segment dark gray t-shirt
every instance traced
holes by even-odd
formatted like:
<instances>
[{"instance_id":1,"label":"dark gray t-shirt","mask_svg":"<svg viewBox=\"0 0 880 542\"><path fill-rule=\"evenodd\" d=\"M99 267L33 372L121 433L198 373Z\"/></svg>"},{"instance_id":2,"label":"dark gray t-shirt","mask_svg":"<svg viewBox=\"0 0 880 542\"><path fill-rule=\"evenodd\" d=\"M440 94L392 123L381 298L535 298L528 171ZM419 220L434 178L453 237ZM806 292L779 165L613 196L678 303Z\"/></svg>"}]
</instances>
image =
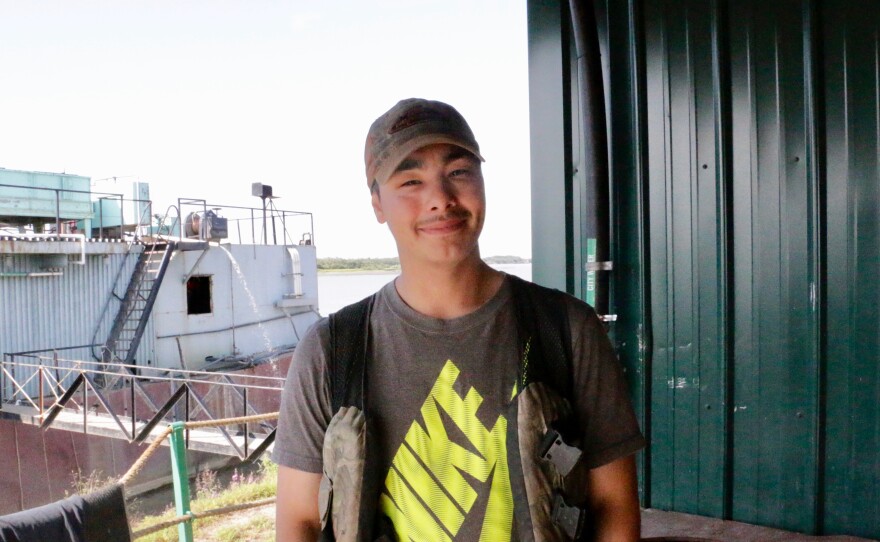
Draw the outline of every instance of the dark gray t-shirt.
<instances>
[{"instance_id":1,"label":"dark gray t-shirt","mask_svg":"<svg viewBox=\"0 0 880 542\"><path fill-rule=\"evenodd\" d=\"M428 317L413 310L401 299L392 281L379 292L370 323L373 350L368 367L367 409L379 433L370 437L380 444L379 456L385 481L379 509L391 518L398 533L414 539L447 540L510 539L512 499L506 477L506 411L514 395L519 358L510 280L506 280L496 295L480 308L464 317L447 320ZM625 380L606 334L592 307L569 296L568 309L571 328L574 390L573 405L578 420L583 420L582 435L583 461L591 469L639 450L645 444L632 409ZM273 459L281 465L313 473L322 473L323 434L332 416L326 362L329 345L328 319L322 319L311 328L295 350L285 386Z\"/></svg>"}]
</instances>

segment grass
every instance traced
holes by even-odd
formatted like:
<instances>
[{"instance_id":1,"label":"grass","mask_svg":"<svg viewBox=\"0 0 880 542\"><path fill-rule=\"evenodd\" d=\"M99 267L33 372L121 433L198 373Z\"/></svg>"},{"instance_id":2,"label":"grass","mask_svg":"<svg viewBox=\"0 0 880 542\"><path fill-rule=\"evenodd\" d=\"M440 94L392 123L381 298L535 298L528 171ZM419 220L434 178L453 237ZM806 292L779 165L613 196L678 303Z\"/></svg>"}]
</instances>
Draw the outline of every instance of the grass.
<instances>
[{"instance_id":1,"label":"grass","mask_svg":"<svg viewBox=\"0 0 880 542\"><path fill-rule=\"evenodd\" d=\"M247 540L255 542L273 542L275 537L274 529L275 525L273 520L265 516L256 516L248 519L246 522L233 525L224 525L214 531L214 539L218 542L243 542L243 536L248 536Z\"/></svg>"},{"instance_id":2,"label":"grass","mask_svg":"<svg viewBox=\"0 0 880 542\"><path fill-rule=\"evenodd\" d=\"M265 458L258 473L245 476L233 475L230 485L226 488L221 488L214 472L208 471L200 474L195 481L194 496L191 500L191 509L195 512L202 512L237 504L241 504L274 496L276 488L277 465ZM194 540L212 542L261 542L274 540L274 517L271 513L273 506L265 506L260 508L241 511L219 516L197 519L193 523ZM147 516L132 523L132 531L138 531L176 517L173 502L166 511L159 515ZM138 539L144 542L178 542L178 526L174 526Z\"/></svg>"}]
</instances>

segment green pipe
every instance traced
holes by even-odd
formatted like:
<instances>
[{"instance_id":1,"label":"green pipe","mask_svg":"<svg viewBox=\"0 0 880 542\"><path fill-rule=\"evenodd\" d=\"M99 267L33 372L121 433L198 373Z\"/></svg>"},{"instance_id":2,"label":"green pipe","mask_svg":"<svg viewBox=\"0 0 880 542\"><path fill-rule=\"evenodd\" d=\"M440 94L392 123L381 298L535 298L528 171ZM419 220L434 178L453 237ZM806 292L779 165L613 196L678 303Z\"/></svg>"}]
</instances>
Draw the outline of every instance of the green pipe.
<instances>
[{"instance_id":1,"label":"green pipe","mask_svg":"<svg viewBox=\"0 0 880 542\"><path fill-rule=\"evenodd\" d=\"M170 446L173 483L176 512L179 517L190 514L189 476L186 461L186 448L184 428L184 422L180 421L171 423ZM178 525L179 542L193 542L192 521L188 520Z\"/></svg>"}]
</instances>

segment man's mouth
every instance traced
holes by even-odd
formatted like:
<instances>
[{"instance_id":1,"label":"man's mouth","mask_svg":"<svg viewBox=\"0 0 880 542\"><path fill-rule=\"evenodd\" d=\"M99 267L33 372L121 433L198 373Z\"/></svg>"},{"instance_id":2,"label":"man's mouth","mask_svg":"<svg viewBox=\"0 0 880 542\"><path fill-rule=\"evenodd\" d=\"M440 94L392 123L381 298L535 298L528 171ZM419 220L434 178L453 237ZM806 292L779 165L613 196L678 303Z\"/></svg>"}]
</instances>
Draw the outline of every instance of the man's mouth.
<instances>
[{"instance_id":1,"label":"man's mouth","mask_svg":"<svg viewBox=\"0 0 880 542\"><path fill-rule=\"evenodd\" d=\"M457 231L463 228L467 225L467 221L469 217L469 213L456 213L442 216L424 221L417 226L418 230L428 234L433 234L440 235Z\"/></svg>"},{"instance_id":2,"label":"man's mouth","mask_svg":"<svg viewBox=\"0 0 880 542\"><path fill-rule=\"evenodd\" d=\"M430 234L442 234L454 232L462 228L466 225L466 219L460 218L456 218L454 219L450 219L432 222L429 224L419 228L421 231Z\"/></svg>"}]
</instances>

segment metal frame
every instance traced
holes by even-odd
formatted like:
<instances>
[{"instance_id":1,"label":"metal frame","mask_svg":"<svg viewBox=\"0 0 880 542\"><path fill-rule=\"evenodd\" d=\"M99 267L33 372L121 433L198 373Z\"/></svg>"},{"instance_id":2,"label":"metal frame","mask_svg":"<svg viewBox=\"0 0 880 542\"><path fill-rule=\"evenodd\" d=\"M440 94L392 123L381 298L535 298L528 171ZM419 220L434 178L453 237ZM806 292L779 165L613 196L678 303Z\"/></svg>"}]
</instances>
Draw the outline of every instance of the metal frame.
<instances>
[{"instance_id":1,"label":"metal frame","mask_svg":"<svg viewBox=\"0 0 880 542\"><path fill-rule=\"evenodd\" d=\"M207 401L218 389L232 389L236 398L241 402L242 416L260 414L249 401L250 392L272 392L280 394L285 379L277 377L180 370L168 377L166 369L146 368L128 364L113 364L120 371L108 370L100 361L62 360L54 351L51 358L23 352L5 355L0 365L0 413L5 404L26 403L31 406L44 429L51 427L65 408L81 412L83 417L83 433L89 433L89 415L99 416L98 412L90 412L89 401L95 399L129 442L144 443L158 426L179 421L173 412L183 400L183 421L220 419L224 417L212 413ZM250 428L245 426L241 446L223 426L219 431L236 455L242 460L253 461L265 452L274 440L276 428L269 427L262 440L256 447L251 447L252 440ZM106 394L111 388L96 385L96 377L114 381L113 392L129 388L130 412L118 413ZM169 397L159 405L144 387L144 383L165 381L176 387ZM24 388L35 379L39 379L37 398L29 396ZM72 361L76 366L58 370L57 361ZM209 385L209 389L203 398L193 384ZM62 383L71 375L77 375L72 383L66 386ZM148 408L146 412L138 409L138 399ZM6 387L14 388L11 395L6 394ZM45 362L51 360L54 366L46 367ZM150 416L146 421L138 421L144 416Z\"/></svg>"}]
</instances>

